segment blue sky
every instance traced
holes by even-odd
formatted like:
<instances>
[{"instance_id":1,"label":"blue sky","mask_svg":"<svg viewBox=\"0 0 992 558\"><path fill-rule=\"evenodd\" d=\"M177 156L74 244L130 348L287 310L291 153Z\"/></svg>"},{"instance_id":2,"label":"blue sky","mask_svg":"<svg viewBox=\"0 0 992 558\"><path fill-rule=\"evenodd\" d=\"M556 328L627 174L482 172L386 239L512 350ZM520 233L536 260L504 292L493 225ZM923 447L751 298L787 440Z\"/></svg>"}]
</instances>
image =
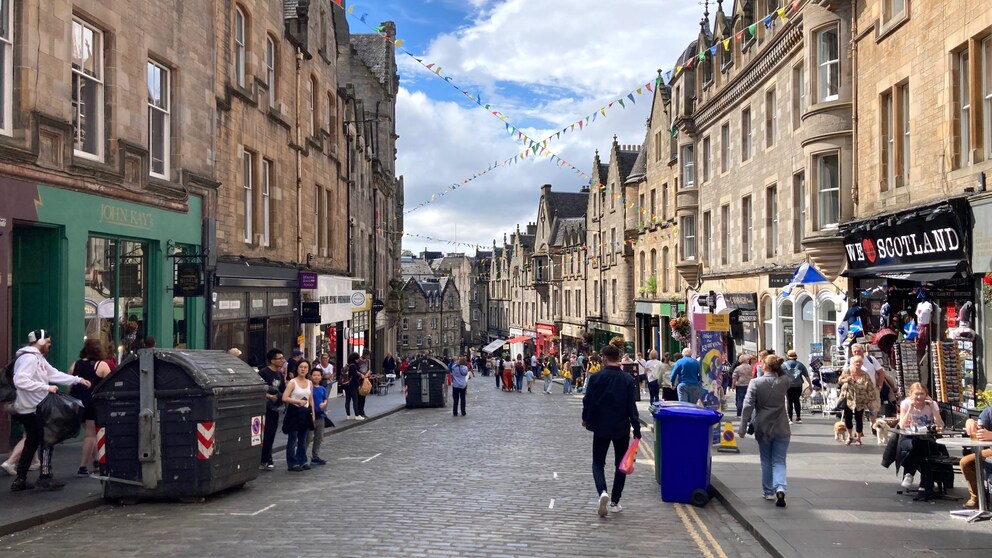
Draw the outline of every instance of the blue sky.
<instances>
[{"instance_id":1,"label":"blue sky","mask_svg":"<svg viewBox=\"0 0 992 558\"><path fill-rule=\"evenodd\" d=\"M356 17L367 12L370 25L392 19L405 49L442 67L442 73L461 88L482 95L483 102L506 116L509 123L535 139L543 139L657 77L657 69L670 69L679 53L698 35L703 6L694 0L621 0L610 2L579 0L382 0L366 3L350 2L355 11L349 22L353 33L369 32ZM406 210L499 161L505 161L526 148L506 133L505 124L398 49L397 54L401 88L397 104L397 173L404 177ZM518 226L535 220L540 186L549 182L555 191L577 191L588 180L539 156L514 165L498 168L405 217L405 232L438 239L490 246ZM614 134L620 144L641 144L651 100L647 93L625 109L613 108L581 132L568 133L547 146L554 153L588 174L597 149L607 157ZM405 236L404 249L475 253L475 248Z\"/></svg>"}]
</instances>

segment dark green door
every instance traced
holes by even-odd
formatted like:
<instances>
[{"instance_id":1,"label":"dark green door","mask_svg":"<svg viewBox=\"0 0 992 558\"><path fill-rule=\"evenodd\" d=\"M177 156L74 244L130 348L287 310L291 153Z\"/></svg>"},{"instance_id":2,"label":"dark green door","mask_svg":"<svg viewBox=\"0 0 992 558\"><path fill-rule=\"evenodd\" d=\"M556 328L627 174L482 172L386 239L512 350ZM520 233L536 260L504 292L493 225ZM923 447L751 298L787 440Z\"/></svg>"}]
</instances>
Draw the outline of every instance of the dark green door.
<instances>
[{"instance_id":1,"label":"dark green door","mask_svg":"<svg viewBox=\"0 0 992 558\"><path fill-rule=\"evenodd\" d=\"M27 331L43 328L50 331L54 341L51 358L52 362L65 362L68 339L65 339L60 302L65 299L61 290L61 262L65 261L59 252L59 229L49 227L15 226L12 235L12 335L14 347L25 343Z\"/></svg>"}]
</instances>

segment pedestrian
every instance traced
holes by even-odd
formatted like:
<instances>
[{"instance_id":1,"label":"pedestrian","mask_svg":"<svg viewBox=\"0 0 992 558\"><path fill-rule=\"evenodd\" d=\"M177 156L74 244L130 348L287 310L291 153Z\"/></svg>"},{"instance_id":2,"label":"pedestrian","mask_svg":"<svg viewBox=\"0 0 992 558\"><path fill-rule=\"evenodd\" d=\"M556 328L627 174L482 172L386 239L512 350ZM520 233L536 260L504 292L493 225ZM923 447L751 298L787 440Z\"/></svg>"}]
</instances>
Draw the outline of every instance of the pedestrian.
<instances>
[{"instance_id":1,"label":"pedestrian","mask_svg":"<svg viewBox=\"0 0 992 558\"><path fill-rule=\"evenodd\" d=\"M322 385L323 378L323 374L321 370L315 368L311 374L311 382L313 386L313 392L312 397L314 417L314 426L313 430L308 432L307 437L306 445L311 447L310 465L326 465L327 462L321 458L320 453L325 427L329 421L326 413L329 402L327 394L327 388Z\"/></svg>"},{"instance_id":2,"label":"pedestrian","mask_svg":"<svg viewBox=\"0 0 992 558\"><path fill-rule=\"evenodd\" d=\"M763 364L761 377L753 379L748 383L738 435L743 439L746 435L748 425L753 424L755 438L759 446L763 495L766 500L774 500L777 507L786 507L787 479L786 462L791 433L785 410L785 397L792 379L782 370L782 360L774 355L767 355Z\"/></svg>"},{"instance_id":3,"label":"pedestrian","mask_svg":"<svg viewBox=\"0 0 992 558\"><path fill-rule=\"evenodd\" d=\"M787 393L789 423L793 422L793 410L795 413L795 422L802 425L801 412L801 398L804 386L804 380L811 383L811 379L807 370L804 364L798 361L798 356L795 350L791 349L787 351L787 358L783 365L783 369L791 379L791 383Z\"/></svg>"},{"instance_id":4,"label":"pedestrian","mask_svg":"<svg viewBox=\"0 0 992 558\"><path fill-rule=\"evenodd\" d=\"M551 394L552 380L556 372L549 367L542 368L542 378L544 381L543 394ZM549 364L554 364L556 369L558 368L553 358Z\"/></svg>"},{"instance_id":5,"label":"pedestrian","mask_svg":"<svg viewBox=\"0 0 992 558\"><path fill-rule=\"evenodd\" d=\"M678 401L677 393L671 382L671 373L673 369L672 356L670 353L666 353L660 357L660 362L657 368L657 373L660 389L661 387L661 401Z\"/></svg>"},{"instance_id":6,"label":"pedestrian","mask_svg":"<svg viewBox=\"0 0 992 558\"><path fill-rule=\"evenodd\" d=\"M566 395L571 394L573 389L573 376L570 369L563 372L563 394Z\"/></svg>"},{"instance_id":7,"label":"pedestrian","mask_svg":"<svg viewBox=\"0 0 992 558\"><path fill-rule=\"evenodd\" d=\"M348 365L342 369L339 375L339 385L344 392L345 396L345 400L346 420L353 420L352 409L354 406L357 416L357 405L356 401L357 395L357 386L352 384L352 367L356 365L358 360L356 352L348 356Z\"/></svg>"},{"instance_id":8,"label":"pedestrian","mask_svg":"<svg viewBox=\"0 0 992 558\"><path fill-rule=\"evenodd\" d=\"M901 403L898 427L903 430L921 431L933 426L943 428L944 424L938 405L933 401L921 383L917 382L910 386L906 399ZM901 461L904 475L901 485L906 490L913 488L915 473L925 467L927 457L939 454L940 449L936 442L930 439L918 436L900 436L898 441L899 447L899 453L905 456Z\"/></svg>"},{"instance_id":9,"label":"pedestrian","mask_svg":"<svg viewBox=\"0 0 992 558\"><path fill-rule=\"evenodd\" d=\"M647 377L647 365L642 352L637 352L634 360L637 364L638 378L638 384L640 392L643 396L647 387L648 380Z\"/></svg>"},{"instance_id":10,"label":"pedestrian","mask_svg":"<svg viewBox=\"0 0 992 558\"><path fill-rule=\"evenodd\" d=\"M841 398L845 401L844 410L844 419L848 434L846 445L862 445L864 415L866 411L870 411L877 400L878 396L877 388L870 378L863 370L864 358L860 356L853 356L849 362L849 366L845 368L838 381L841 386Z\"/></svg>"},{"instance_id":11,"label":"pedestrian","mask_svg":"<svg viewBox=\"0 0 992 558\"><path fill-rule=\"evenodd\" d=\"M47 361L46 356L50 350L52 341L47 330L40 329L28 332L26 345L17 351L13 368L13 384L16 389L16 398L12 406L14 420L22 424L26 437L24 448L17 463L15 479L11 486L11 492L23 491L31 488L42 490L58 490L64 487L64 483L53 478L52 461L53 447L44 442L44 424L36 412L38 406L48 394L58 392L58 387L49 384L72 385L81 384L85 387L92 387L91 383L83 377L70 375L60 372ZM27 475L35 452L39 452L41 469L38 481L33 485L27 481Z\"/></svg>"},{"instance_id":12,"label":"pedestrian","mask_svg":"<svg viewBox=\"0 0 992 558\"><path fill-rule=\"evenodd\" d=\"M641 438L639 417L634 397L636 387L633 378L619 368L621 350L611 343L602 349L601 356L605 365L599 372L589 377L586 392L583 397L582 426L593 433L592 454L592 474L599 499L597 510L600 517L605 517L608 511L617 513L622 510L620 502L625 482L626 475L617 469L629 446L631 429L636 440ZM608 494L605 473L606 454L612 444L615 462L612 492Z\"/></svg>"},{"instance_id":13,"label":"pedestrian","mask_svg":"<svg viewBox=\"0 0 992 558\"><path fill-rule=\"evenodd\" d=\"M459 405L460 405L461 415L466 417L466 401L468 372L467 359L463 354L452 370L452 408L453 416L458 416Z\"/></svg>"},{"instance_id":14,"label":"pedestrian","mask_svg":"<svg viewBox=\"0 0 992 558\"><path fill-rule=\"evenodd\" d=\"M530 356L530 369L534 374L535 376L539 374L539 369L540 363L539 358L536 352Z\"/></svg>"},{"instance_id":15,"label":"pedestrian","mask_svg":"<svg viewBox=\"0 0 992 558\"><path fill-rule=\"evenodd\" d=\"M516 366L516 362L509 359L504 360L503 379L503 391L508 392L514 391L514 375L513 370Z\"/></svg>"},{"instance_id":16,"label":"pedestrian","mask_svg":"<svg viewBox=\"0 0 992 558\"><path fill-rule=\"evenodd\" d=\"M303 351L297 347L293 349L291 358L286 363L286 375L287 379L295 378L297 368L303 360Z\"/></svg>"},{"instance_id":17,"label":"pedestrian","mask_svg":"<svg viewBox=\"0 0 992 558\"><path fill-rule=\"evenodd\" d=\"M738 358L739 365L734 369L732 377L731 386L735 390L736 402L736 416L740 417L742 413L747 387L752 378L753 362L756 358L754 355L743 353Z\"/></svg>"},{"instance_id":18,"label":"pedestrian","mask_svg":"<svg viewBox=\"0 0 992 558\"><path fill-rule=\"evenodd\" d=\"M368 418L365 414L365 408L366 396L361 394L359 389L365 380L368 379L369 373L367 367L363 368L364 363L361 357L356 353L352 353L348 358L348 374L350 379L346 393L346 411L349 421L351 418L348 405L349 398L347 394L350 392L350 400L352 401L355 415L354 420L364 421Z\"/></svg>"},{"instance_id":19,"label":"pedestrian","mask_svg":"<svg viewBox=\"0 0 992 558\"><path fill-rule=\"evenodd\" d=\"M310 362L301 359L296 366L296 375L287 382L283 395L283 400L286 404L286 413L283 425L283 432L288 436L287 440L286 457L288 470L295 472L312 468L307 461L307 441L308 433L314 428L313 385L310 379Z\"/></svg>"},{"instance_id":20,"label":"pedestrian","mask_svg":"<svg viewBox=\"0 0 992 558\"><path fill-rule=\"evenodd\" d=\"M319 362L315 366L316 369L320 370L322 379L320 383L323 387L328 388L334 383L335 373L335 366L330 362L328 353L321 353Z\"/></svg>"},{"instance_id":21,"label":"pedestrian","mask_svg":"<svg viewBox=\"0 0 992 558\"><path fill-rule=\"evenodd\" d=\"M522 394L524 376L526 367L525 367L522 354L518 354L517 359L514 370L515 374L515 391Z\"/></svg>"},{"instance_id":22,"label":"pedestrian","mask_svg":"<svg viewBox=\"0 0 992 558\"><path fill-rule=\"evenodd\" d=\"M501 388L501 381L504 374L505 366L504 358L501 354L496 361L495 378L496 388L499 389Z\"/></svg>"},{"instance_id":23,"label":"pedestrian","mask_svg":"<svg viewBox=\"0 0 992 558\"><path fill-rule=\"evenodd\" d=\"M682 351L682 357L675 363L670 377L671 383L675 386L679 401L693 403L697 403L701 396L701 366L699 362L691 357L692 353L690 348L684 348Z\"/></svg>"},{"instance_id":24,"label":"pedestrian","mask_svg":"<svg viewBox=\"0 0 992 558\"><path fill-rule=\"evenodd\" d=\"M525 379L528 393L532 393L532 388L535 382L535 377L533 371L528 369L525 373Z\"/></svg>"},{"instance_id":25,"label":"pedestrian","mask_svg":"<svg viewBox=\"0 0 992 558\"><path fill-rule=\"evenodd\" d=\"M286 382L280 371L284 361L284 353L278 349L272 349L267 352L266 357L267 364L259 372L261 379L267 384L266 407L260 469L265 470L274 470L272 451L276 433L279 426L280 410L283 404L282 395L286 387Z\"/></svg>"},{"instance_id":26,"label":"pedestrian","mask_svg":"<svg viewBox=\"0 0 992 558\"><path fill-rule=\"evenodd\" d=\"M973 440L986 441L992 441L992 407L986 407L981 413L977 420L973 419L968 419L965 424L965 431ZM962 458L960 462L960 468L968 486L970 497L963 507L973 509L978 506L978 491L976 471L977 460L976 454L973 453ZM981 452L983 460L992 459L992 448L984 448ZM988 467L988 463L981 464Z\"/></svg>"},{"instance_id":27,"label":"pedestrian","mask_svg":"<svg viewBox=\"0 0 992 558\"><path fill-rule=\"evenodd\" d=\"M649 403L655 403L660 401L660 392L658 370L661 363L658 359L658 351L653 349L648 354L648 360L643 362L646 373L647 384L649 393Z\"/></svg>"},{"instance_id":28,"label":"pedestrian","mask_svg":"<svg viewBox=\"0 0 992 558\"><path fill-rule=\"evenodd\" d=\"M73 363L68 370L69 374L86 379L92 385L86 386L82 383L71 386L69 394L82 402L84 406L83 425L84 437L79 468L77 472L77 477L85 477L89 476L88 466L94 459L96 455L96 430L95 426L96 410L92 397L93 387L97 384L111 372L108 364L103 361L104 357L103 352L104 343L98 338L89 338L84 341L78 360Z\"/></svg>"},{"instance_id":29,"label":"pedestrian","mask_svg":"<svg viewBox=\"0 0 992 558\"><path fill-rule=\"evenodd\" d=\"M397 366L396 360L391 353L387 353L383 361L382 366L382 372L385 376L386 381L390 379L389 376L395 377Z\"/></svg>"}]
</instances>

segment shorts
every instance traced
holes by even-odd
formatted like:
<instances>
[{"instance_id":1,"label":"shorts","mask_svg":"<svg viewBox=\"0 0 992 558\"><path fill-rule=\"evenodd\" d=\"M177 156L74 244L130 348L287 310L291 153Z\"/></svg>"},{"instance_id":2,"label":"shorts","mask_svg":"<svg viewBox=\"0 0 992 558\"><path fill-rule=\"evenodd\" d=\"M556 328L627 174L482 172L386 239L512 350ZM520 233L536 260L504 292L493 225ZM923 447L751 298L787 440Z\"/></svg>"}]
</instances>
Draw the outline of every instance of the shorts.
<instances>
[{"instance_id":1,"label":"shorts","mask_svg":"<svg viewBox=\"0 0 992 558\"><path fill-rule=\"evenodd\" d=\"M89 401L84 401L83 421L96 421L97 416L96 407L92 400L87 400Z\"/></svg>"}]
</instances>

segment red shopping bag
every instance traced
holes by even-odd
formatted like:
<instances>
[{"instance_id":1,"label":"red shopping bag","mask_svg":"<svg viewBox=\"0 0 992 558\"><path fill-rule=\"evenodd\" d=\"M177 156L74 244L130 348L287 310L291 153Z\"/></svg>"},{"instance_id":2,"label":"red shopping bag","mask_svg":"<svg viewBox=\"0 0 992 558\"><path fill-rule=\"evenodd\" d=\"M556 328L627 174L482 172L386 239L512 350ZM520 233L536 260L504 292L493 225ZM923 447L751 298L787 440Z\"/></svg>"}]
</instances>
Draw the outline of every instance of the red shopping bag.
<instances>
[{"instance_id":1,"label":"red shopping bag","mask_svg":"<svg viewBox=\"0 0 992 558\"><path fill-rule=\"evenodd\" d=\"M621 461L620 465L618 466L618 470L626 475L631 475L634 471L634 466L636 459L636 455L640 440L639 438L634 438L632 443L629 446Z\"/></svg>"}]
</instances>

